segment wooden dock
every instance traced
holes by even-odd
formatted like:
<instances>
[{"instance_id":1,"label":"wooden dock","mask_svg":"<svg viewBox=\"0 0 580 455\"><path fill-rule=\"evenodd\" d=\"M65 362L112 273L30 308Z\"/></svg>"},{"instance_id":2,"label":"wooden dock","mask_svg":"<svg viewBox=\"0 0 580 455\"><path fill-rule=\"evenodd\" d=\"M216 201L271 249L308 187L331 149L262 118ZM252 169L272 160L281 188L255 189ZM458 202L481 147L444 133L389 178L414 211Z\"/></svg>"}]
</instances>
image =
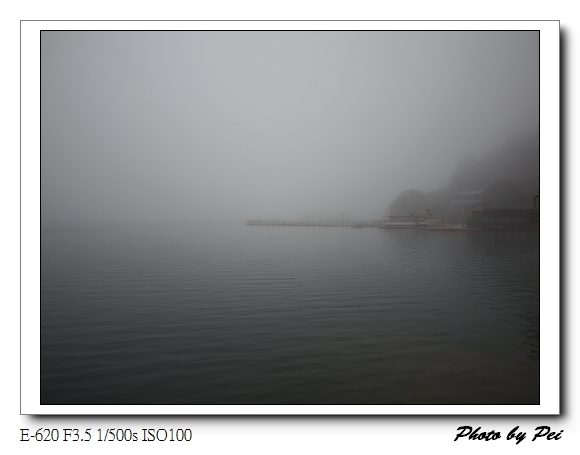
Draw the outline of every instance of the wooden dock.
<instances>
[{"instance_id":1,"label":"wooden dock","mask_svg":"<svg viewBox=\"0 0 580 455\"><path fill-rule=\"evenodd\" d=\"M262 226L276 226L289 227L293 226L308 227L349 227L358 228L373 227L378 228L382 227L382 220L364 220L344 222L338 221L311 221L289 220L248 220L244 223L247 225Z\"/></svg>"}]
</instances>

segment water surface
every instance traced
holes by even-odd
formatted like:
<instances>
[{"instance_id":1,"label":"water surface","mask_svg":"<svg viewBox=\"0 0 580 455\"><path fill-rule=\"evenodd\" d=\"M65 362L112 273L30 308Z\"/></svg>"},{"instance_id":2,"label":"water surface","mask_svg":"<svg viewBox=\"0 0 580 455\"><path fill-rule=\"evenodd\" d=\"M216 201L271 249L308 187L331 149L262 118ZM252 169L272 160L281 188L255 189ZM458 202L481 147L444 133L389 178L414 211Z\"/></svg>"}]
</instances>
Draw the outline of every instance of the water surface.
<instances>
[{"instance_id":1,"label":"water surface","mask_svg":"<svg viewBox=\"0 0 580 455\"><path fill-rule=\"evenodd\" d=\"M539 404L539 236L537 232L462 232L306 227L247 226L236 224L42 231L41 244L41 404Z\"/></svg>"}]
</instances>

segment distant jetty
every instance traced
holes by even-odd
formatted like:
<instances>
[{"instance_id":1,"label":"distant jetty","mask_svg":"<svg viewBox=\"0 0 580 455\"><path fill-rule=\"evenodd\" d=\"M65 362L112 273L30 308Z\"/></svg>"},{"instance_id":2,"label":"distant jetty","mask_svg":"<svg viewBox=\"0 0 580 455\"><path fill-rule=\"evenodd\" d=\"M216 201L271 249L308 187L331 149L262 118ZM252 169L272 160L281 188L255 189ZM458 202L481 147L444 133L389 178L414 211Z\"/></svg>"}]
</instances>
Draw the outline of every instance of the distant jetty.
<instances>
[{"instance_id":1,"label":"distant jetty","mask_svg":"<svg viewBox=\"0 0 580 455\"><path fill-rule=\"evenodd\" d=\"M286 220L268 219L266 220L248 220L244 223L247 225L266 226L290 226L313 227L351 227L355 228L374 227L376 228L384 226L382 220L369 220L349 221L345 222L339 221L312 221Z\"/></svg>"},{"instance_id":2,"label":"distant jetty","mask_svg":"<svg viewBox=\"0 0 580 455\"><path fill-rule=\"evenodd\" d=\"M383 220L364 220L343 222L341 221L310 221L288 220L267 219L265 220L246 220L245 225L262 226L269 226L290 227L294 226L303 227L341 227L364 228L399 229L411 229L441 231L479 231L479 228L467 227L463 225L420 226L411 226L399 227L385 226Z\"/></svg>"}]
</instances>

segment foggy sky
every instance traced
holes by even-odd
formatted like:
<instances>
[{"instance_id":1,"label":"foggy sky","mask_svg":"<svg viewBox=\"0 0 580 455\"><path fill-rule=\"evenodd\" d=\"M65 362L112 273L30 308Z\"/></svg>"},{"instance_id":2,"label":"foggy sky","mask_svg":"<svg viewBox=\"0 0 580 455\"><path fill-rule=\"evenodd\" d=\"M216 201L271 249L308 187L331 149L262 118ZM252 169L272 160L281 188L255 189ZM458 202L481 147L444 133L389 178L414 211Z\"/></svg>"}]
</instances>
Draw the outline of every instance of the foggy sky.
<instances>
[{"instance_id":1,"label":"foggy sky","mask_svg":"<svg viewBox=\"0 0 580 455\"><path fill-rule=\"evenodd\" d=\"M41 33L41 215L43 225L105 224L173 220L229 219L233 222L259 218L336 217L378 219L398 193L409 188L426 191L446 185L460 156L485 153L510 135L539 128L539 36L538 32L163 32L45 32Z\"/></svg>"}]
</instances>

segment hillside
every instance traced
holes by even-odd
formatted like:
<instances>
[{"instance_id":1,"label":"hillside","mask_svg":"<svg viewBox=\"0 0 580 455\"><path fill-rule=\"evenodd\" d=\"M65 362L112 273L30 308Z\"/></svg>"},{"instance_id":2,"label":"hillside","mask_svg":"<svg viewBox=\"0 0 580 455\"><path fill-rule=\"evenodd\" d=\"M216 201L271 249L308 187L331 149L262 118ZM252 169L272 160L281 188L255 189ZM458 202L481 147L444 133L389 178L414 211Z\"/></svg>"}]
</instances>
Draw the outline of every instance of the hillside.
<instances>
[{"instance_id":1,"label":"hillside","mask_svg":"<svg viewBox=\"0 0 580 455\"><path fill-rule=\"evenodd\" d=\"M450 213L449 203L454 199L455 194L468 191L483 191L480 196L483 202L502 202L533 203L534 196L539 195L540 170L539 165L539 132L532 134L515 135L488 152L480 158L473 155L468 156L458 161L455 171L451 174L449 184L434 191L423 193L413 189L404 190L390 205L388 211L390 215L405 215L411 212L418 213L428 209L435 213L441 214Z\"/></svg>"}]
</instances>

